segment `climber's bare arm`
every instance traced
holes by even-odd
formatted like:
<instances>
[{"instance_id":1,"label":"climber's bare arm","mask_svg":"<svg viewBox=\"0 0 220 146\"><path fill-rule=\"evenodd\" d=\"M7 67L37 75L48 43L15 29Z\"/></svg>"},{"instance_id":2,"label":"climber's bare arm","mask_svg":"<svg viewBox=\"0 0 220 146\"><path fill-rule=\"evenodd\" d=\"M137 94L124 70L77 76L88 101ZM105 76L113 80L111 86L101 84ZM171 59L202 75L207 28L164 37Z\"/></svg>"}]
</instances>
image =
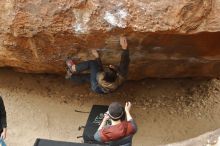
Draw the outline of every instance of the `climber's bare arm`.
<instances>
[{"instance_id":1,"label":"climber's bare arm","mask_svg":"<svg viewBox=\"0 0 220 146\"><path fill-rule=\"evenodd\" d=\"M120 39L120 44L122 48L123 51L121 55L121 59L119 67L119 72L122 76L126 77L128 73L128 70L130 61L129 52L127 40L125 36L121 36Z\"/></svg>"}]
</instances>

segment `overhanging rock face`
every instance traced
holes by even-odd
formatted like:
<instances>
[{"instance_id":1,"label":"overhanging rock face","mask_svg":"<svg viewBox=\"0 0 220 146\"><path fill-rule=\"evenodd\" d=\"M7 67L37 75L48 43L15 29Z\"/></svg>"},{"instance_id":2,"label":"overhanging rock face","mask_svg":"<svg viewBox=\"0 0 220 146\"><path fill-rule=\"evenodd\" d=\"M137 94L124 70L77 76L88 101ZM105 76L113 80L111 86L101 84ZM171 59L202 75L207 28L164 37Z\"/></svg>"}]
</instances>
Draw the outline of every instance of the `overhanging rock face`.
<instances>
[{"instance_id":1,"label":"overhanging rock face","mask_svg":"<svg viewBox=\"0 0 220 146\"><path fill-rule=\"evenodd\" d=\"M117 1L113 0L109 1L97 0L76 0L72 1L66 0L37 0L33 1L19 0L0 0L0 67L9 66L21 71L40 73L64 73L64 60L67 56L71 56L79 61L87 60L92 58L90 51L93 48L100 48L101 55L102 59L105 64L115 64L119 62L120 58L120 48L118 39L121 34L127 34L131 56L131 61L129 79L139 79L147 77L159 77L163 78L174 77L220 77L220 0L187 0L183 1L177 0L161 0L157 1L153 0L123 0Z\"/></svg>"}]
</instances>

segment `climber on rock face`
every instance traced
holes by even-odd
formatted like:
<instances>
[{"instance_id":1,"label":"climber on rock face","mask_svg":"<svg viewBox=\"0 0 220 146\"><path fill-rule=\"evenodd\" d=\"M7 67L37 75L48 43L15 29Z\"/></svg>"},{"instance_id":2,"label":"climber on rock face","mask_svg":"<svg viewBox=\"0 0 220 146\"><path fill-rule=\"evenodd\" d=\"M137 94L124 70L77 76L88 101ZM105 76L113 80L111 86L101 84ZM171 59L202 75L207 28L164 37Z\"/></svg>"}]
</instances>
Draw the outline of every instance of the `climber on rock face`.
<instances>
[{"instance_id":1,"label":"climber on rock face","mask_svg":"<svg viewBox=\"0 0 220 146\"><path fill-rule=\"evenodd\" d=\"M70 59L66 60L67 69L67 73L66 78L69 78L73 80L90 81L92 90L97 93L109 93L114 91L124 82L126 78L128 73L128 69L130 60L129 55L129 51L127 47L127 41L126 37L122 36L120 38L120 44L122 48L123 51L121 55L121 60L119 66L109 65L108 67L104 68L103 67L99 54L97 50L92 50L92 54L94 55L96 59L94 60L85 61L77 64L72 60ZM90 74L86 76L82 75L83 76L76 76L75 73L79 73L86 70L90 70Z\"/></svg>"}]
</instances>

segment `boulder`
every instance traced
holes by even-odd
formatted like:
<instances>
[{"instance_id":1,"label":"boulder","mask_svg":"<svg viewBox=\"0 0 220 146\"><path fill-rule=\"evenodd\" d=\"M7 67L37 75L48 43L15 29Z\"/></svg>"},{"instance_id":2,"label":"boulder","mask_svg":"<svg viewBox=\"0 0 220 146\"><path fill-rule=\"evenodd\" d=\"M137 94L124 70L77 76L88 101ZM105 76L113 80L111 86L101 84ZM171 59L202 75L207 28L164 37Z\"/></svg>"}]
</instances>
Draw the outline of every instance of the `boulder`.
<instances>
[{"instance_id":1,"label":"boulder","mask_svg":"<svg viewBox=\"0 0 220 146\"><path fill-rule=\"evenodd\" d=\"M206 133L194 138L191 138L191 139L180 142L164 145L162 146L219 146L220 144L220 129L217 129L217 130L209 132Z\"/></svg>"},{"instance_id":2,"label":"boulder","mask_svg":"<svg viewBox=\"0 0 220 146\"><path fill-rule=\"evenodd\" d=\"M148 77L165 78L188 77L218 77L220 74L220 44L219 40L220 36L220 0L187 0L183 1L177 0L169 1L171 0L122 0L118 1L114 0L107 1L101 0L37 0L33 1L23 0L0 0L0 67L11 67L19 71L37 73L51 73L64 74L65 70L64 60L68 57L74 58L77 62L92 59L91 49L98 48L104 64L118 64L120 60L120 55L121 51L119 43L119 35L127 35L131 58L129 79L142 79Z\"/></svg>"}]
</instances>

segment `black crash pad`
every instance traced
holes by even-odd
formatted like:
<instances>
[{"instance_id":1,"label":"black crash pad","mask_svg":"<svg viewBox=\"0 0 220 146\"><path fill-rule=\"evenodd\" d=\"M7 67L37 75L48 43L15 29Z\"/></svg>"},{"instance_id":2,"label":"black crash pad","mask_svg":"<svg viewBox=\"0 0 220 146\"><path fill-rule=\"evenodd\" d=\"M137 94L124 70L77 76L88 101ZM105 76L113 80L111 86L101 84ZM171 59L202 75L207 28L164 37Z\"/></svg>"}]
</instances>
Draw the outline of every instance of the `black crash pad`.
<instances>
[{"instance_id":1,"label":"black crash pad","mask_svg":"<svg viewBox=\"0 0 220 146\"><path fill-rule=\"evenodd\" d=\"M94 144L80 143L76 143L68 142L58 141L43 139L37 139L35 142L34 146L102 146L98 144Z\"/></svg>"},{"instance_id":2,"label":"black crash pad","mask_svg":"<svg viewBox=\"0 0 220 146\"><path fill-rule=\"evenodd\" d=\"M84 143L98 143L98 142L94 140L94 135L97 130L99 127L101 123L104 116L104 113L107 112L108 108L108 106L104 105L93 105L93 106L90 113L86 124L85 127L83 134Z\"/></svg>"}]
</instances>

